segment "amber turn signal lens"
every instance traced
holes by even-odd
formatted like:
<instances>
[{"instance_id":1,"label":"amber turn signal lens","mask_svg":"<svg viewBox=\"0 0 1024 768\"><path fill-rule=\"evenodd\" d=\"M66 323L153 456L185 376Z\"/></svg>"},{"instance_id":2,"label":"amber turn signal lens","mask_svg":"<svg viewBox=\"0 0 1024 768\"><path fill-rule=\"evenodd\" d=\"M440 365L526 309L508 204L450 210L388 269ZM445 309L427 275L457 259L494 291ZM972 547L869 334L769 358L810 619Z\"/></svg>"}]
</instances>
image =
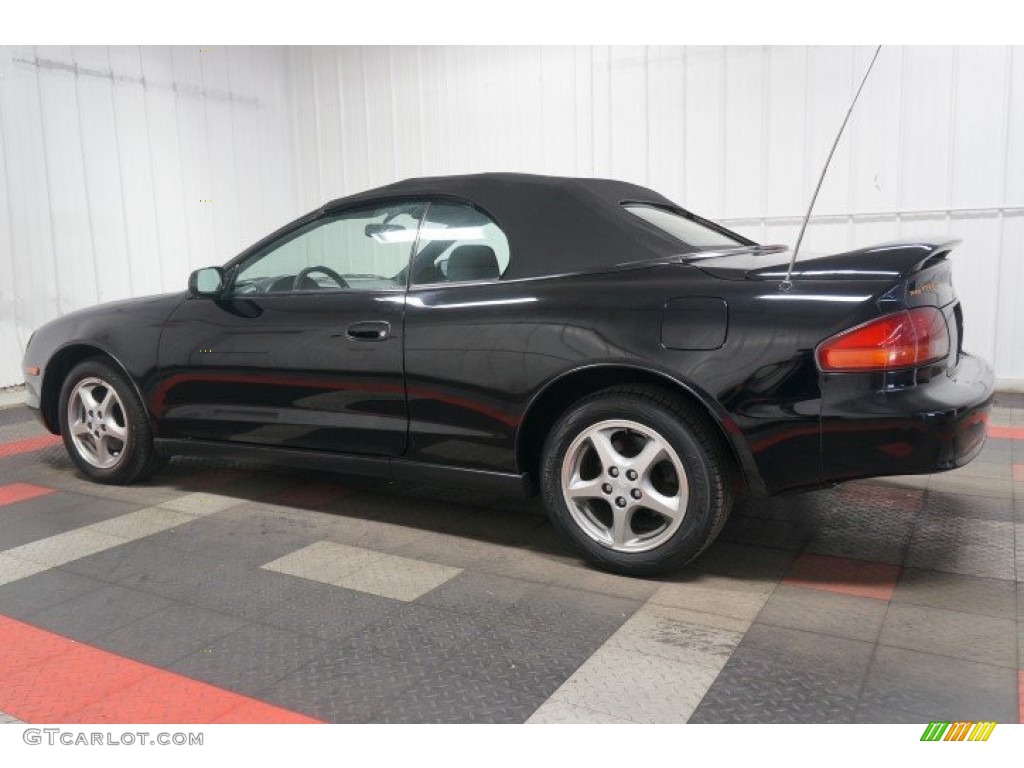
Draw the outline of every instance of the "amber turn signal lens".
<instances>
[{"instance_id":1,"label":"amber turn signal lens","mask_svg":"<svg viewBox=\"0 0 1024 768\"><path fill-rule=\"evenodd\" d=\"M40 372L40 368L37 366L30 366L25 368L26 374L30 376L37 376Z\"/></svg>"},{"instance_id":2,"label":"amber turn signal lens","mask_svg":"<svg viewBox=\"0 0 1024 768\"><path fill-rule=\"evenodd\" d=\"M921 366L941 360L948 355L950 347L949 331L941 311L934 307L922 307L882 317L835 335L819 345L816 355L819 368L825 372L882 371Z\"/></svg>"}]
</instances>

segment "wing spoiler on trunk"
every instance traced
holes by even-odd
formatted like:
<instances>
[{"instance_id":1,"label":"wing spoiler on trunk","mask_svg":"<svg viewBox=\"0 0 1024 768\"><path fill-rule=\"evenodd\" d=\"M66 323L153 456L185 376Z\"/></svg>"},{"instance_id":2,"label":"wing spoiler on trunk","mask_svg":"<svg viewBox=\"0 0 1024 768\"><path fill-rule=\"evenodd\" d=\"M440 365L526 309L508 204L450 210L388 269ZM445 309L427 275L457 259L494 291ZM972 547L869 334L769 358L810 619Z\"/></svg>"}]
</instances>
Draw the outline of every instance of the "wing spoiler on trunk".
<instances>
[{"instance_id":1,"label":"wing spoiler on trunk","mask_svg":"<svg viewBox=\"0 0 1024 768\"><path fill-rule=\"evenodd\" d=\"M887 243L832 255L802 257L795 266L792 275L793 279L894 279L907 276L930 264L945 258L961 241L957 239L937 239L928 241L916 240ZM714 276L729 279L779 280L785 279L787 260L771 257L763 251L759 253L749 251L724 253L719 256L697 261L694 265Z\"/></svg>"}]
</instances>

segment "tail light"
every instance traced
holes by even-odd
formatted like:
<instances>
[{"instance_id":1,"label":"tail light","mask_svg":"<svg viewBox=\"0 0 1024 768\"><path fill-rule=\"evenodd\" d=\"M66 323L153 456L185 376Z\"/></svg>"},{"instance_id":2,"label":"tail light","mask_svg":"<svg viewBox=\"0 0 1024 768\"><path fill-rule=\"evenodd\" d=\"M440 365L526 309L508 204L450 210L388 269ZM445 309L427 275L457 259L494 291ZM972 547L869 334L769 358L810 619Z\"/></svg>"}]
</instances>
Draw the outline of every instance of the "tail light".
<instances>
[{"instance_id":1,"label":"tail light","mask_svg":"<svg viewBox=\"0 0 1024 768\"><path fill-rule=\"evenodd\" d=\"M940 310L933 307L921 307L881 317L828 338L818 346L816 355L819 368L824 372L855 371L882 371L921 366L944 359L949 354L950 340L945 320Z\"/></svg>"}]
</instances>

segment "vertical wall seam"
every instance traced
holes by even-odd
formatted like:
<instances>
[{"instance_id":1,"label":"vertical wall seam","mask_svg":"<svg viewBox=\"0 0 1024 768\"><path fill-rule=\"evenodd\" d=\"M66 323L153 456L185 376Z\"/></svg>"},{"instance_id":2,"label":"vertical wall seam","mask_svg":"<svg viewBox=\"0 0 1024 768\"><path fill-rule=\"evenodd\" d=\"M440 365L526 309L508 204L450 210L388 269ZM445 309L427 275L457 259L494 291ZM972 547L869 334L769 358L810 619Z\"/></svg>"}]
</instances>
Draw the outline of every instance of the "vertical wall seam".
<instances>
[{"instance_id":1,"label":"vertical wall seam","mask_svg":"<svg viewBox=\"0 0 1024 768\"><path fill-rule=\"evenodd\" d=\"M115 90L117 87L116 80L113 76L113 63L111 59L109 46L105 50L107 57L107 63L112 75L112 80L110 92L111 106L113 117L113 126L118 185L122 214L122 232L125 244L125 257L130 295L136 295L136 287L134 283L132 259L132 246L129 234L128 215L125 192L124 164L122 154L116 94Z\"/></svg>"},{"instance_id":2,"label":"vertical wall seam","mask_svg":"<svg viewBox=\"0 0 1024 768\"><path fill-rule=\"evenodd\" d=\"M94 301L103 299L100 280L100 271L96 244L93 209L87 167L85 144L79 87L80 79L78 75L78 67L73 48L71 48L71 56L75 66L74 84L75 106L79 129L78 134L78 144L82 159L82 171L90 244L92 253L93 275L95 287L95 294Z\"/></svg>"}]
</instances>

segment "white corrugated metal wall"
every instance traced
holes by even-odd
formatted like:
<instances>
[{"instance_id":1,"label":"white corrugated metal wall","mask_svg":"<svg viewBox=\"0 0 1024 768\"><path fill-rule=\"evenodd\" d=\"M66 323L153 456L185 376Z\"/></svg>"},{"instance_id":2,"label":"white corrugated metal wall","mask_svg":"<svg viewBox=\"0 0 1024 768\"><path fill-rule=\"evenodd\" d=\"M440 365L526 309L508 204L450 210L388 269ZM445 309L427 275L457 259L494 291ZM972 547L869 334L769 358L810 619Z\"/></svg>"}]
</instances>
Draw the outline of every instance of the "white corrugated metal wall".
<instances>
[{"instance_id":1,"label":"white corrugated metal wall","mask_svg":"<svg viewBox=\"0 0 1024 768\"><path fill-rule=\"evenodd\" d=\"M0 386L21 382L20 355L33 329L57 315L103 301L182 289L192 268L222 261L298 212L293 166L287 51L273 48L49 47L0 47Z\"/></svg>"},{"instance_id":2,"label":"white corrugated metal wall","mask_svg":"<svg viewBox=\"0 0 1024 768\"><path fill-rule=\"evenodd\" d=\"M266 49L0 49L0 144L8 183L0 186L0 321L4 328L0 384L17 377L16 350L32 327L60 311L104 299L178 287L191 266L224 260L247 242L326 199L412 175L500 170L611 176L648 184L689 207L763 241L792 243L818 171L872 48L829 47L612 47L518 48L375 47ZM966 243L954 254L956 283L965 304L968 346L995 361L999 377L1020 387L1024 377L1024 303L1017 298L1024 289L1024 47L885 48L827 178L807 240L808 250L832 250L925 233L961 235Z\"/></svg>"}]
</instances>

